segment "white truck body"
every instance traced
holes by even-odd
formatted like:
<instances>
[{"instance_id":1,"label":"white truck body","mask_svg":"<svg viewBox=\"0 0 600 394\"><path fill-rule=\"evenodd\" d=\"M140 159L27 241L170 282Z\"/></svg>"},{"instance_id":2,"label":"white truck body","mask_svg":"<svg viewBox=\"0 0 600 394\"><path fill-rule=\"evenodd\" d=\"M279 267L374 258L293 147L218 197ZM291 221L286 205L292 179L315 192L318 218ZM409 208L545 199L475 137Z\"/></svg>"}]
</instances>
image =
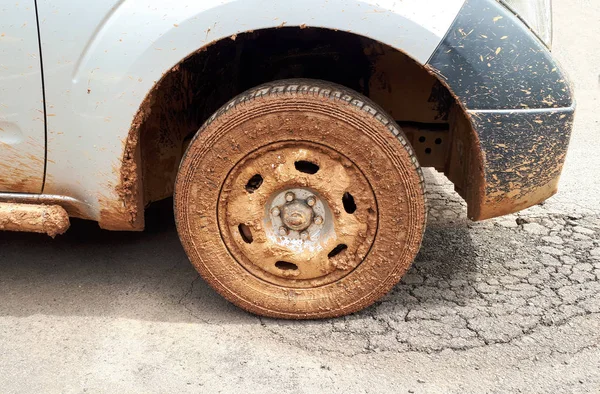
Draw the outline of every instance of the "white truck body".
<instances>
[{"instance_id":1,"label":"white truck body","mask_svg":"<svg viewBox=\"0 0 600 394\"><path fill-rule=\"evenodd\" d=\"M405 52L421 64L425 63L443 38L463 3L463 0L403 1L312 0L297 2L282 0L186 1L99 0L83 3L66 0L38 0L37 5L41 43L38 40L34 0L16 3L2 0L0 51L2 66L0 70L0 165L26 171L31 182L0 183L0 193L29 193L68 198L86 218L98 220L100 216L100 200L117 199L115 193L126 138L133 119L145 97L162 75L188 55L217 40L249 31L284 26L320 27L348 31L374 39ZM47 165L44 183L44 122L40 49L44 68L43 81L46 97Z\"/></svg>"}]
</instances>

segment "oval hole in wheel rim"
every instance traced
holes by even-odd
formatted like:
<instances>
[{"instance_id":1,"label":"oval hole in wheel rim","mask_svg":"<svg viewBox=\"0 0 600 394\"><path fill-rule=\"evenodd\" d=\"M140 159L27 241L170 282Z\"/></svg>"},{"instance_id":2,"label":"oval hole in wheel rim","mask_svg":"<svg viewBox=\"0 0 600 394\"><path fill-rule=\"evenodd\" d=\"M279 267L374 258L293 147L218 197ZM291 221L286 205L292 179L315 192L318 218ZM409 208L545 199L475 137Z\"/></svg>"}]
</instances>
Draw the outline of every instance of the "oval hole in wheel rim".
<instances>
[{"instance_id":1,"label":"oval hole in wheel rim","mask_svg":"<svg viewBox=\"0 0 600 394\"><path fill-rule=\"evenodd\" d=\"M315 174L319 171L320 167L316 164L309 161L301 160L303 161L296 161L294 164L296 169L302 173L311 174L311 175Z\"/></svg>"},{"instance_id":2,"label":"oval hole in wheel rim","mask_svg":"<svg viewBox=\"0 0 600 394\"><path fill-rule=\"evenodd\" d=\"M356 211L357 207L353 196L349 192L345 192L343 196L342 200L344 208L347 213L352 214Z\"/></svg>"},{"instance_id":3,"label":"oval hole in wheel rim","mask_svg":"<svg viewBox=\"0 0 600 394\"><path fill-rule=\"evenodd\" d=\"M245 187L246 191L250 193L254 193L255 191L259 189L263 182L263 178L260 174L256 174L249 180Z\"/></svg>"},{"instance_id":4,"label":"oval hole in wheel rim","mask_svg":"<svg viewBox=\"0 0 600 394\"><path fill-rule=\"evenodd\" d=\"M293 271L298 270L298 266L295 264L289 262L283 261L277 261L275 264L276 267L282 270L287 271Z\"/></svg>"}]
</instances>

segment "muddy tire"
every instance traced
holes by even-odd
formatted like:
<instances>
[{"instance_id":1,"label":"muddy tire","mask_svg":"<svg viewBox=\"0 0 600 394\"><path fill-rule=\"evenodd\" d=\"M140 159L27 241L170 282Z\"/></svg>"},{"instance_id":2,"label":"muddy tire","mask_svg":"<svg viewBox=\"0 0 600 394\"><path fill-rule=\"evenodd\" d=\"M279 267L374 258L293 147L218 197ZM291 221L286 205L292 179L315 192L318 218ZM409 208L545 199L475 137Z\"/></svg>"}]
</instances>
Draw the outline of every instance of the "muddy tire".
<instances>
[{"instance_id":1,"label":"muddy tire","mask_svg":"<svg viewBox=\"0 0 600 394\"><path fill-rule=\"evenodd\" d=\"M420 247L426 218L423 178L415 156L404 135L395 122L376 105L362 95L337 85L317 80L284 80L257 87L240 95L225 105L206 122L192 141L181 163L175 190L175 207L177 228L184 247L194 267L213 288L231 302L252 313L272 317L302 319L334 317L358 311L379 299L398 282L410 266Z\"/></svg>"}]
</instances>

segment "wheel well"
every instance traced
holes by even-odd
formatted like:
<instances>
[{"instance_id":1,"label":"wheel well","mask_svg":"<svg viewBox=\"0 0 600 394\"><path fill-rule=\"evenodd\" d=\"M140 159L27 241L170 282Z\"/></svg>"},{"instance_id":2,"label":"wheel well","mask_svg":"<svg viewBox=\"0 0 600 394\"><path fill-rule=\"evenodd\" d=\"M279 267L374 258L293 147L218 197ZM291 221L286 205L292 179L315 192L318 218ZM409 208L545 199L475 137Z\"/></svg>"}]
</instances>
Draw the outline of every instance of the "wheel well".
<instances>
[{"instance_id":1,"label":"wheel well","mask_svg":"<svg viewBox=\"0 0 600 394\"><path fill-rule=\"evenodd\" d=\"M422 167L433 167L445 173L468 203L476 201L479 193L469 180L473 171L480 171L481 160L477 138L465 113L443 82L425 68L400 51L378 42L352 33L318 28L287 27L242 33L216 42L190 55L166 73L147 96L134 121L128 139L123 168L127 167L127 160L139 160L135 167L142 177L143 201L145 205L172 195L179 163L190 139L215 111L234 96L262 83L289 78L305 78L320 79L340 84L357 91L372 99L397 121L408 136Z\"/></svg>"}]
</instances>

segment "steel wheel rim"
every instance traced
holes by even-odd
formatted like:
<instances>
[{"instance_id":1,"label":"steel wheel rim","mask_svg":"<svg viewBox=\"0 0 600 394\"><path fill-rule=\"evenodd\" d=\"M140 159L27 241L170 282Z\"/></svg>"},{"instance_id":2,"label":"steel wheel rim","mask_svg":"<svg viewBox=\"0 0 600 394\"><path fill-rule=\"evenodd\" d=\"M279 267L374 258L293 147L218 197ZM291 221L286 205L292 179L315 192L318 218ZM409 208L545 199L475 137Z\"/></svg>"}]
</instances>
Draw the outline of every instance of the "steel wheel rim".
<instances>
[{"instance_id":1,"label":"steel wheel rim","mask_svg":"<svg viewBox=\"0 0 600 394\"><path fill-rule=\"evenodd\" d=\"M308 141L284 141L266 145L247 155L233 166L222 186L217 208L220 236L234 260L257 278L282 287L301 288L313 288L333 283L354 271L366 258L375 239L378 223L378 214L376 197L371 185L355 163L331 147Z\"/></svg>"}]
</instances>

